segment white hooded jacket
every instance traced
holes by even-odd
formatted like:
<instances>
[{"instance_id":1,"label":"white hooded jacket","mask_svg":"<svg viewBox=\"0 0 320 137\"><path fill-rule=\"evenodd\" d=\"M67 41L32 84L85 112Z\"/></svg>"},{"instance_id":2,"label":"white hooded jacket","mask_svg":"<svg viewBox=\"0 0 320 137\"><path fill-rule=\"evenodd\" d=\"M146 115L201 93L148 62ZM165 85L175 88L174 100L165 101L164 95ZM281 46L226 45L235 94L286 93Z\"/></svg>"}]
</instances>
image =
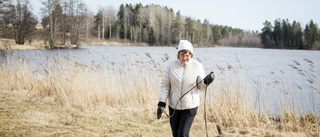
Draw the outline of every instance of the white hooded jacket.
<instances>
[{"instance_id":1,"label":"white hooded jacket","mask_svg":"<svg viewBox=\"0 0 320 137\"><path fill-rule=\"evenodd\" d=\"M205 77L204 68L203 70L203 65L197 61L193 59L191 59L188 63L184 65L179 62L181 61L177 60L176 60L170 63L168 67L165 71L162 80L161 84L161 88L159 97L159 101L162 102L167 103L171 108L179 110L191 109L197 107L200 103L199 90L204 91L206 85L202 82L195 88L187 94L178 102L182 95L187 92L200 81ZM177 108L176 106L177 103Z\"/></svg>"}]
</instances>

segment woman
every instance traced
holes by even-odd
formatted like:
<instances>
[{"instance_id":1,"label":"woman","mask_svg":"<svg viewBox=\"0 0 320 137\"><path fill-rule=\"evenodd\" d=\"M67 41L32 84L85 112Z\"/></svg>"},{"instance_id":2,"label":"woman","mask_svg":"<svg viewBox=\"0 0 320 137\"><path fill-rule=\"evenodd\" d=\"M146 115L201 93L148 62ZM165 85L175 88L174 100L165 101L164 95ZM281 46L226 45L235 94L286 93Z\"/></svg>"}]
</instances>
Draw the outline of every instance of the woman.
<instances>
[{"instance_id":1,"label":"woman","mask_svg":"<svg viewBox=\"0 0 320 137\"><path fill-rule=\"evenodd\" d=\"M193 49L192 45L189 41L185 40L180 40L178 47L178 59L170 63L168 67L163 76L162 80L157 113L157 117L159 120L167 102L169 106L170 121L173 137L188 137L190 129L200 103L199 90L204 91L207 85L209 85L214 79L212 75L205 76L203 65L196 60L192 59L193 55ZM196 88L192 89L189 93L185 94L189 90L202 80L205 79Z\"/></svg>"}]
</instances>

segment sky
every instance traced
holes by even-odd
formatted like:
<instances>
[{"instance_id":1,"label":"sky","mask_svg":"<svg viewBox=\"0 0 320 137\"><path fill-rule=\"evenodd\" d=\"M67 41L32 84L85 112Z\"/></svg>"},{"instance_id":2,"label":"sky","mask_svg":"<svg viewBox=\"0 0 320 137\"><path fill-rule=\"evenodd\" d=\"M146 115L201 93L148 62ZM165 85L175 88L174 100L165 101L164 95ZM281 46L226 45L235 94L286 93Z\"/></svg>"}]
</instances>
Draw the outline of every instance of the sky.
<instances>
[{"instance_id":1,"label":"sky","mask_svg":"<svg viewBox=\"0 0 320 137\"><path fill-rule=\"evenodd\" d=\"M263 24L266 20L272 23L277 19L288 19L291 24L294 20L300 23L303 27L312 20L319 25L320 23L320 0L81 0L86 4L89 9L95 13L97 13L97 9L112 6L117 10L118 10L121 4L126 4L126 3L134 5L140 3L144 6L152 4L156 4L162 6L166 6L173 9L175 13L179 11L184 16L190 17L196 20L200 19L202 23L206 18L211 24L229 26L233 28L239 28L245 30L256 30L261 31ZM31 4L33 5L33 9L36 15L40 16L40 8L44 6L41 4L41 0L30 0Z\"/></svg>"}]
</instances>

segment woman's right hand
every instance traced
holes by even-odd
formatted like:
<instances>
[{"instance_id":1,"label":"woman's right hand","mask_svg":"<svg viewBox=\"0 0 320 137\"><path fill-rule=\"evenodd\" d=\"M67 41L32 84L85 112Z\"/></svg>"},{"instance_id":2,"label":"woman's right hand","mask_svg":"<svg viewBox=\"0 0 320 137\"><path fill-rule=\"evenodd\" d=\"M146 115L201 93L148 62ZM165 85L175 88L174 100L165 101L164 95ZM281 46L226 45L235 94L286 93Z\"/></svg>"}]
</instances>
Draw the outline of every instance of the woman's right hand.
<instances>
[{"instance_id":1,"label":"woman's right hand","mask_svg":"<svg viewBox=\"0 0 320 137\"><path fill-rule=\"evenodd\" d=\"M166 105L167 104L163 102L159 102L158 105L157 114L157 118L160 119L161 117L161 115Z\"/></svg>"},{"instance_id":2,"label":"woman's right hand","mask_svg":"<svg viewBox=\"0 0 320 137\"><path fill-rule=\"evenodd\" d=\"M157 113L157 118L160 119L161 117L161 115L164 109L164 107L160 106L158 106Z\"/></svg>"}]
</instances>

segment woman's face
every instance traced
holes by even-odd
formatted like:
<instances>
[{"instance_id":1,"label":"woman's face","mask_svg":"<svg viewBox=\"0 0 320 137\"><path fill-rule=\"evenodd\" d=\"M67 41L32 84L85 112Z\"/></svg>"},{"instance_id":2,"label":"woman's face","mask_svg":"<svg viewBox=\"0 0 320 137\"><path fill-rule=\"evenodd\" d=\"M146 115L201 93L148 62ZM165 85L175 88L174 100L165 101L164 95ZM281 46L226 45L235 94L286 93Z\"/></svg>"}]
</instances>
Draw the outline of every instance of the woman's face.
<instances>
[{"instance_id":1,"label":"woman's face","mask_svg":"<svg viewBox=\"0 0 320 137\"><path fill-rule=\"evenodd\" d=\"M187 64L190 60L192 57L192 53L191 55L190 51L186 52L179 52L179 59L182 65L183 64Z\"/></svg>"}]
</instances>

